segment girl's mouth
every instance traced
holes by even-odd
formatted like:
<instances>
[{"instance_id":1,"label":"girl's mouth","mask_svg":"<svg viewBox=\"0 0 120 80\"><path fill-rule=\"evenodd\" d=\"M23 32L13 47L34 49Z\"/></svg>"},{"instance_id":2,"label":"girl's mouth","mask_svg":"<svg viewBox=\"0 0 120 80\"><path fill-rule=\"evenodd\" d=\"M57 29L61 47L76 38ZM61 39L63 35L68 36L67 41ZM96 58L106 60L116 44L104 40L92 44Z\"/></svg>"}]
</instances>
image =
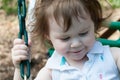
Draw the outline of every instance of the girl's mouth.
<instances>
[{"instance_id":1,"label":"girl's mouth","mask_svg":"<svg viewBox=\"0 0 120 80\"><path fill-rule=\"evenodd\" d=\"M70 53L76 53L76 54L81 52L83 50L78 50L80 51L70 51Z\"/></svg>"},{"instance_id":2,"label":"girl's mouth","mask_svg":"<svg viewBox=\"0 0 120 80\"><path fill-rule=\"evenodd\" d=\"M78 51L72 52L75 53L80 53L82 50Z\"/></svg>"}]
</instances>

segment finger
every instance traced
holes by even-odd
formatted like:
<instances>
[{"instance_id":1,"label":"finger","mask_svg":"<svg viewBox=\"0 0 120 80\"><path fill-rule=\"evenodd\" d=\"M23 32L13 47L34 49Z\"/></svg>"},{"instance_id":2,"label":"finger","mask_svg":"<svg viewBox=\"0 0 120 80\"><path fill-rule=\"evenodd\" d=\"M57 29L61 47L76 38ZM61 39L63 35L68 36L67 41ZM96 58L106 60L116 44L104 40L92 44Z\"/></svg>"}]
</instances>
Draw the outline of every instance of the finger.
<instances>
[{"instance_id":1,"label":"finger","mask_svg":"<svg viewBox=\"0 0 120 80\"><path fill-rule=\"evenodd\" d=\"M24 50L28 51L28 47L24 44L16 44L15 46L14 44L13 50Z\"/></svg>"},{"instance_id":2,"label":"finger","mask_svg":"<svg viewBox=\"0 0 120 80\"><path fill-rule=\"evenodd\" d=\"M13 57L13 64L15 65L19 65L21 61L28 60L28 57L26 56L20 55L22 56L19 56Z\"/></svg>"},{"instance_id":3,"label":"finger","mask_svg":"<svg viewBox=\"0 0 120 80\"><path fill-rule=\"evenodd\" d=\"M17 50L13 51L13 52L12 56L21 56L21 55L25 56L29 56L29 55L28 51L22 50Z\"/></svg>"},{"instance_id":4,"label":"finger","mask_svg":"<svg viewBox=\"0 0 120 80\"><path fill-rule=\"evenodd\" d=\"M13 43L14 45L19 44L25 44L24 40L18 38L16 39L15 39Z\"/></svg>"}]
</instances>

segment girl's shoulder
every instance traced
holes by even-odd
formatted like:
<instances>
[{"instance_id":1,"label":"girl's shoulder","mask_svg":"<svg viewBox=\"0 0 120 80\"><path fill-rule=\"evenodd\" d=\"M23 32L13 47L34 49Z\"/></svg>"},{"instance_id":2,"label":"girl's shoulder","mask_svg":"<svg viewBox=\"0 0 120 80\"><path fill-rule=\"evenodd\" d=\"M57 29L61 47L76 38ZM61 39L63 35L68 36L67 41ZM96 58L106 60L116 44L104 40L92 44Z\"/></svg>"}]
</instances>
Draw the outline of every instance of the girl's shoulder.
<instances>
[{"instance_id":1,"label":"girl's shoulder","mask_svg":"<svg viewBox=\"0 0 120 80\"><path fill-rule=\"evenodd\" d=\"M33 80L41 80L39 79L44 80L52 80L51 75L51 69L49 69L45 67L43 67L38 73L36 79Z\"/></svg>"},{"instance_id":2,"label":"girl's shoulder","mask_svg":"<svg viewBox=\"0 0 120 80\"><path fill-rule=\"evenodd\" d=\"M110 49L113 57L117 66L118 66L118 67L120 71L120 48L116 47L111 47Z\"/></svg>"}]
</instances>

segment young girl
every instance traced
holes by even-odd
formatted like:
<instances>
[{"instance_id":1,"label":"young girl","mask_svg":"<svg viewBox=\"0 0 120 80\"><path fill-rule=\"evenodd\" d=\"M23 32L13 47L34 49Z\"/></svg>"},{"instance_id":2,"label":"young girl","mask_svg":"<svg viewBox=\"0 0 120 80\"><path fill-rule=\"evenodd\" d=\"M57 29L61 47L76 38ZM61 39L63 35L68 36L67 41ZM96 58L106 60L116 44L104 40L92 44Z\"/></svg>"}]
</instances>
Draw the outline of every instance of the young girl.
<instances>
[{"instance_id":1,"label":"young girl","mask_svg":"<svg viewBox=\"0 0 120 80\"><path fill-rule=\"evenodd\" d=\"M120 80L120 76L119 72L120 68L120 49L118 48L111 48L108 46L103 46L100 42L96 40L95 35L95 34L100 26L104 19L102 17L102 11L99 3L98 0L40 0L36 0L34 16L35 17L34 32L36 34L39 36L43 44L46 45L46 43L52 46L55 50L53 54L48 60L46 64L39 72L35 80ZM12 57L15 68L14 80L22 80L20 76L20 70L19 65L22 60L30 59L29 58L28 48L24 45L24 41L20 39L15 39L14 44L14 46L12 50Z\"/></svg>"}]
</instances>

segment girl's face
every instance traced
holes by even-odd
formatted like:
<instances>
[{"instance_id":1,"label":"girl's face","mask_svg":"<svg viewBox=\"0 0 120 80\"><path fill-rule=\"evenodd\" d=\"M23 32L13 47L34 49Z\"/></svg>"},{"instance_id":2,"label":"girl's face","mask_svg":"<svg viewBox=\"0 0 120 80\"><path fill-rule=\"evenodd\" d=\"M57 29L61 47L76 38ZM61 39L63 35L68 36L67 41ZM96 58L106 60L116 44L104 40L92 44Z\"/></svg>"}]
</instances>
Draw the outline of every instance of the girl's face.
<instances>
[{"instance_id":1,"label":"girl's face","mask_svg":"<svg viewBox=\"0 0 120 80\"><path fill-rule=\"evenodd\" d=\"M50 28L49 38L51 41L53 45L53 46L57 52L63 56L69 61L74 61L78 60L76 61L82 60L90 49L92 48L95 41L94 27L94 23L93 22L89 16L85 16L83 17L79 17L79 20L78 20L74 18L72 18L72 24L70 28L69 28L67 32L64 32L64 27L61 26L57 24L57 23L54 18L55 17L51 17L49 20ZM62 20L61 18L61 25L63 21Z\"/></svg>"}]
</instances>

